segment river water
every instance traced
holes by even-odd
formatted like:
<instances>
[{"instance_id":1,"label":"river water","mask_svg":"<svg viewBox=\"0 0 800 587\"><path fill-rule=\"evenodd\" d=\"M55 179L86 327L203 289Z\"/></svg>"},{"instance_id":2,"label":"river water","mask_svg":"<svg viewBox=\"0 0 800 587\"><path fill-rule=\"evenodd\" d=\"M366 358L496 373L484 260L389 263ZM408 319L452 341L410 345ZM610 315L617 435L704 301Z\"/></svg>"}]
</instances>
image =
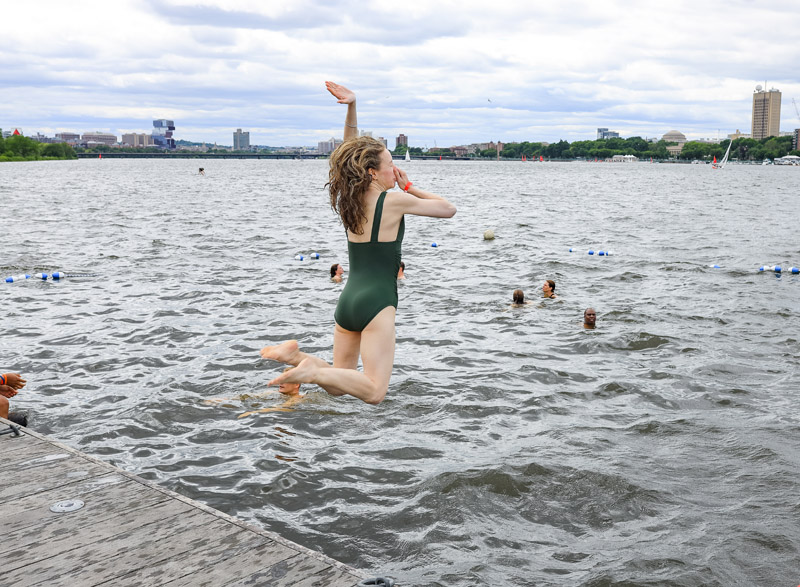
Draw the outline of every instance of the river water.
<instances>
[{"instance_id":1,"label":"river water","mask_svg":"<svg viewBox=\"0 0 800 587\"><path fill-rule=\"evenodd\" d=\"M296 337L303 349L331 360L333 311L342 286L328 281L330 264L347 261L345 235L326 200L326 161L104 160L3 164L0 168L0 209L4 218L0 276L55 270L99 275L52 282L0 283L0 370L23 372L29 384L11 406L31 411L33 428L152 481L376 575L392 575L403 585L796 585L800 580L800 417L798 410L800 276L757 272L759 264L799 265L800 168L731 165L721 172L704 165L412 161L403 165L416 185L441 193L459 207L453 220L407 217L403 254L409 278L400 284L395 367L387 399L375 407L306 386L307 400L289 409L236 418L245 411L282 406L274 394L256 398L282 367L259 358L260 347ZM597 330L581 329L582 313L590 305L598 312ZM556 280L558 300L537 298L545 278ZM511 309L511 292L521 287L533 303ZM615 251L612 257L588 256L589 248ZM313 252L322 259L296 262L295 255ZM482 234L491 227L498 238L484 242Z\"/></svg>"}]
</instances>

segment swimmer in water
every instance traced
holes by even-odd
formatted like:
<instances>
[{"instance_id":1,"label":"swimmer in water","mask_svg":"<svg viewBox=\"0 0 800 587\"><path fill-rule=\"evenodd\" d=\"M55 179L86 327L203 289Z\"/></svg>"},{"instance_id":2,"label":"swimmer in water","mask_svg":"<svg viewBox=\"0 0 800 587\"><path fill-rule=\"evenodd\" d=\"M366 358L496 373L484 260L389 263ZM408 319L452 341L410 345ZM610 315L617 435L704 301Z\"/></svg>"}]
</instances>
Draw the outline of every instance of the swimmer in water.
<instances>
[{"instance_id":1,"label":"swimmer in water","mask_svg":"<svg viewBox=\"0 0 800 587\"><path fill-rule=\"evenodd\" d=\"M405 265L405 264L402 260L400 263L400 267L398 271L397 278L399 280L403 280L406 278L404 273Z\"/></svg>"},{"instance_id":2,"label":"swimmer in water","mask_svg":"<svg viewBox=\"0 0 800 587\"><path fill-rule=\"evenodd\" d=\"M205 169L201 167L200 169L199 167L199 174L204 176L205 175L204 170Z\"/></svg>"},{"instance_id":3,"label":"swimmer in water","mask_svg":"<svg viewBox=\"0 0 800 587\"><path fill-rule=\"evenodd\" d=\"M587 308L584 312L583 329L595 329L596 323L596 311L592 308Z\"/></svg>"},{"instance_id":4,"label":"swimmer in water","mask_svg":"<svg viewBox=\"0 0 800 587\"><path fill-rule=\"evenodd\" d=\"M546 280L542 287L543 295L545 298L556 299L557 297L554 292L555 292L556 285L553 280Z\"/></svg>"},{"instance_id":5,"label":"swimmer in water","mask_svg":"<svg viewBox=\"0 0 800 587\"><path fill-rule=\"evenodd\" d=\"M341 103L347 106L344 130L344 142L331 154L328 186L331 206L338 214L346 230L349 255L349 279L341 294L336 308L333 347L333 366L320 358L301 352L296 340L263 348L260 353L263 358L282 362L296 367L270 381L270 385L285 383L314 383L335 396L350 395L370 404L379 404L386 395L393 367L395 344L395 317L398 300L396 279L400 264L405 214L450 219L456 212L456 207L446 199L413 185L404 171L394 166L391 155L382 142L368 136L358 136L355 94L346 87L326 81L327 90ZM360 355L364 372L356 370ZM397 184L403 191L390 191Z\"/></svg>"},{"instance_id":6,"label":"swimmer in water","mask_svg":"<svg viewBox=\"0 0 800 587\"><path fill-rule=\"evenodd\" d=\"M330 272L331 276L331 280L340 284L343 280L342 275L344 273L344 269L340 264L336 263L331 266Z\"/></svg>"},{"instance_id":7,"label":"swimmer in water","mask_svg":"<svg viewBox=\"0 0 800 587\"><path fill-rule=\"evenodd\" d=\"M306 396L300 394L300 384L296 383L283 383L279 385L278 392L286 397L286 401L278 406L245 412L236 417L239 419L260 413L266 413L278 411L291 411L294 406L306 400ZM290 371L293 367L287 367L284 372ZM264 397L265 394L260 397Z\"/></svg>"},{"instance_id":8,"label":"swimmer in water","mask_svg":"<svg viewBox=\"0 0 800 587\"><path fill-rule=\"evenodd\" d=\"M524 292L520 289L515 289L512 295L512 307L516 307L532 303L530 301L526 301L524 297Z\"/></svg>"},{"instance_id":9,"label":"swimmer in water","mask_svg":"<svg viewBox=\"0 0 800 587\"><path fill-rule=\"evenodd\" d=\"M222 405L233 408L236 405L224 405L227 403L235 401L243 402L247 401L258 400L273 397L278 393L283 394L288 399L278 406L251 411L240 414L238 418L246 417L258 413L262 413L276 411L291 411L292 407L306 399L306 396L300 394L300 385L288 383L280 385L277 391L271 389L262 393L252 394L242 394L234 398L216 398L203 401L205 405ZM292 367L287 367L284 371L288 371Z\"/></svg>"}]
</instances>

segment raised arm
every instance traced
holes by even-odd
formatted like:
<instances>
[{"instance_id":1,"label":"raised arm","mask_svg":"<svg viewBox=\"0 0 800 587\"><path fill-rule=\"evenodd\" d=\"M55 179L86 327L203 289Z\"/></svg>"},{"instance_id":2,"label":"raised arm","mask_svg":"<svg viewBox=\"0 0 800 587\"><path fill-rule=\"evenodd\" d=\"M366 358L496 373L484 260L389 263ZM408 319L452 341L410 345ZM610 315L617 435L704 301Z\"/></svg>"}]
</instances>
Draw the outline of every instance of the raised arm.
<instances>
[{"instance_id":1,"label":"raised arm","mask_svg":"<svg viewBox=\"0 0 800 587\"><path fill-rule=\"evenodd\" d=\"M457 211L455 205L439 195L420 189L408 180L407 173L396 167L394 168L395 178L398 186L403 190L410 182L412 184L406 192L409 195L404 195L399 198L402 208L402 212L415 215L444 218L449 218L455 215Z\"/></svg>"},{"instance_id":2,"label":"raised arm","mask_svg":"<svg viewBox=\"0 0 800 587\"><path fill-rule=\"evenodd\" d=\"M354 92L343 86L329 81L325 81L326 87L331 94L337 98L338 103L343 104L347 104L348 107L346 115L343 137L344 141L358 137L356 105L356 98Z\"/></svg>"}]
</instances>

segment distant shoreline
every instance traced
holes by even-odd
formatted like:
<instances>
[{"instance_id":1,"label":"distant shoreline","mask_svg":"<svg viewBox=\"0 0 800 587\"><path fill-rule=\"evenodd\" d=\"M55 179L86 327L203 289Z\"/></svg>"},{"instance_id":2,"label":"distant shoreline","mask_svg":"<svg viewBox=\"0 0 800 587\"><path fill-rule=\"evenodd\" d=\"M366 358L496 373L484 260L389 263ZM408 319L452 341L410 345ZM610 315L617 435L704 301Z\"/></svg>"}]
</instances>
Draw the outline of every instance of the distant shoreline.
<instances>
[{"instance_id":1,"label":"distant shoreline","mask_svg":"<svg viewBox=\"0 0 800 587\"><path fill-rule=\"evenodd\" d=\"M263 159L296 160L328 159L328 155L304 154L222 153L207 154L190 152L172 153L116 153L112 151L99 153L78 153L77 158L82 159L129 159L138 159L142 158L149 159ZM493 158L455 157L440 157L436 155L425 155L421 156L414 156L411 160L427 160L488 162L498 160ZM524 163L537 164L556 162L581 163L590 162L595 164L595 161L572 159L549 159L542 162L538 161L524 161ZM671 160L654 160L653 163L666 164L692 164L689 160ZM499 161L508 162L520 162L520 159L500 157ZM397 161L404 161L404 156L394 156L393 159ZM645 160L641 160L637 163L650 163Z\"/></svg>"}]
</instances>

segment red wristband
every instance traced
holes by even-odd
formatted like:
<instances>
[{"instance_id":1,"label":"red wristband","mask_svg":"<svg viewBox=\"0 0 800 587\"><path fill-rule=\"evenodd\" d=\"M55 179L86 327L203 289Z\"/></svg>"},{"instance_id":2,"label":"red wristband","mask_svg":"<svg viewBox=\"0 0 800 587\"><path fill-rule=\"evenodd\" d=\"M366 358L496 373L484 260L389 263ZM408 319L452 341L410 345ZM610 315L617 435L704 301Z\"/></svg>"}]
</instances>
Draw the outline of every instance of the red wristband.
<instances>
[{"instance_id":1,"label":"red wristband","mask_svg":"<svg viewBox=\"0 0 800 587\"><path fill-rule=\"evenodd\" d=\"M404 192L408 192L408 191L413 184L411 181L408 181L406 185L402 188Z\"/></svg>"}]
</instances>

